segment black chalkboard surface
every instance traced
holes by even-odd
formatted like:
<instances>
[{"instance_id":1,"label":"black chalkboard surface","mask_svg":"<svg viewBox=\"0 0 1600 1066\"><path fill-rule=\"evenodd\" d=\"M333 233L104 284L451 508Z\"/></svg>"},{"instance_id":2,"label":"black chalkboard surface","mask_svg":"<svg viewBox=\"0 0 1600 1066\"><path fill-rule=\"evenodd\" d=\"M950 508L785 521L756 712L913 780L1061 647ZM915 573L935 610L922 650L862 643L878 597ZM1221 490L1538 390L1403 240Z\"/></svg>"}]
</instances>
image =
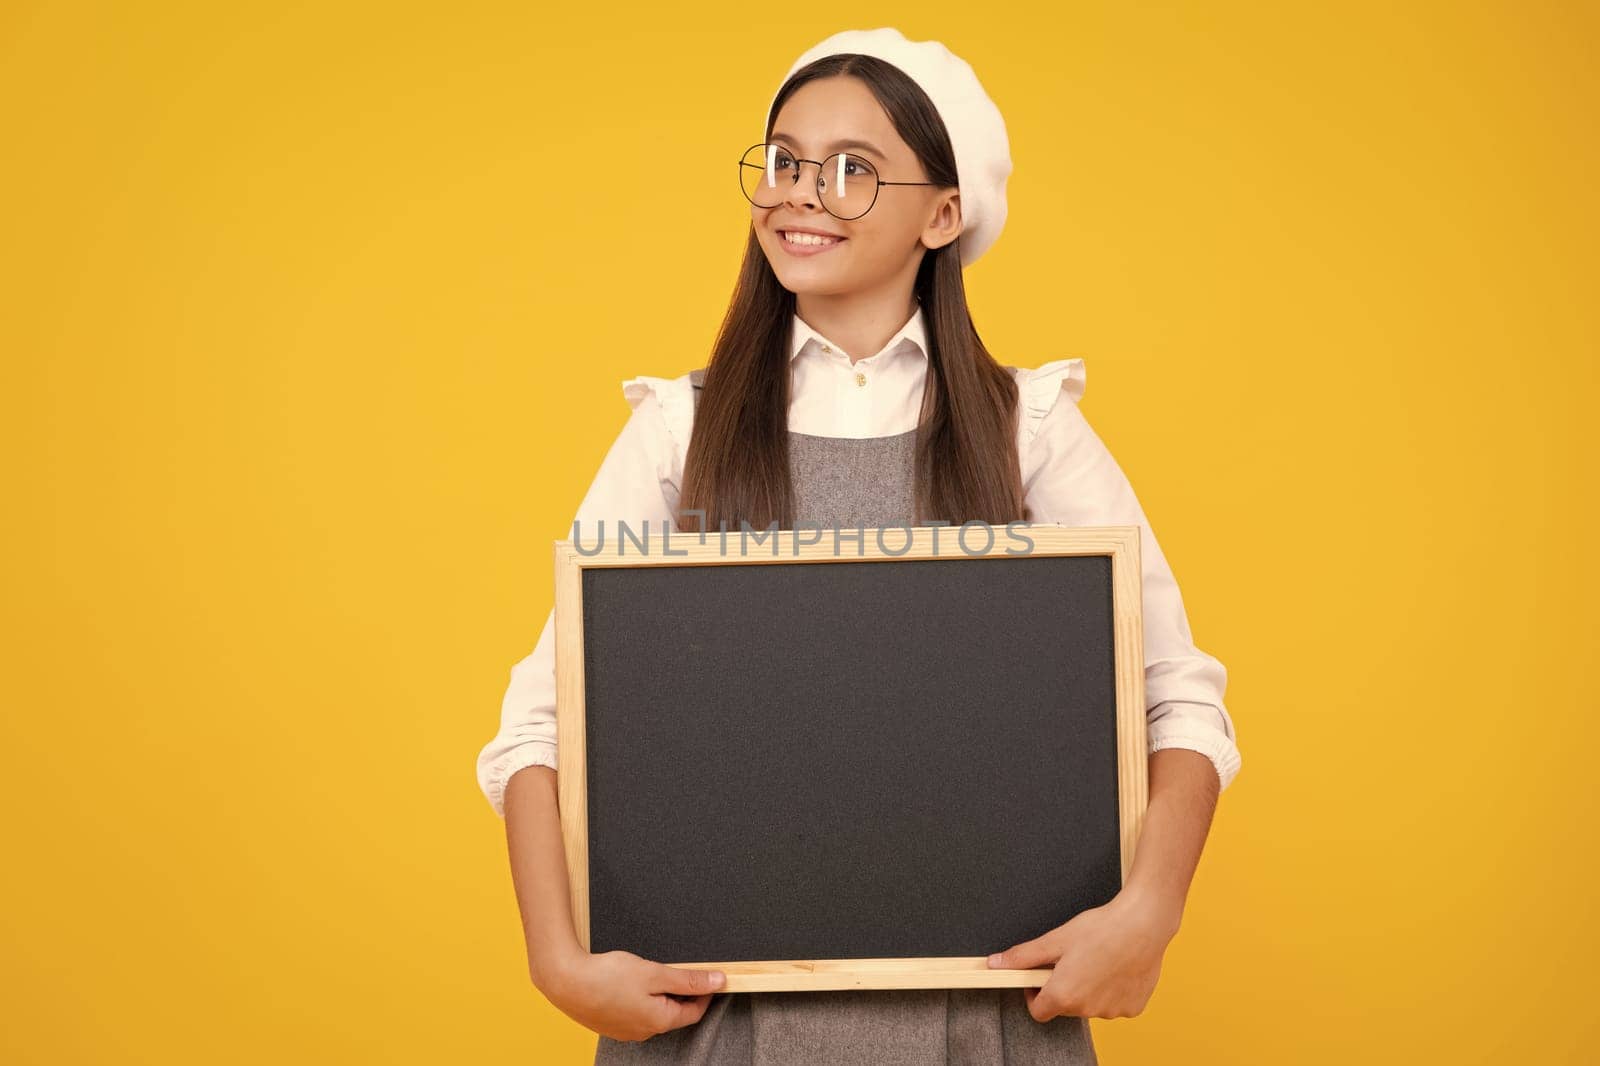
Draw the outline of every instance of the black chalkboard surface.
<instances>
[{"instance_id":1,"label":"black chalkboard surface","mask_svg":"<svg viewBox=\"0 0 1600 1066\"><path fill-rule=\"evenodd\" d=\"M864 532L766 531L771 541L650 531L655 539L590 535L557 544L557 661L560 797L577 932L590 952L624 949L666 964L722 969L732 990L1040 985L1050 971L989 971L985 957L1110 900L1121 889L1145 804L1143 678L1137 529L972 524L959 543L954 529L892 527Z\"/></svg>"}]
</instances>

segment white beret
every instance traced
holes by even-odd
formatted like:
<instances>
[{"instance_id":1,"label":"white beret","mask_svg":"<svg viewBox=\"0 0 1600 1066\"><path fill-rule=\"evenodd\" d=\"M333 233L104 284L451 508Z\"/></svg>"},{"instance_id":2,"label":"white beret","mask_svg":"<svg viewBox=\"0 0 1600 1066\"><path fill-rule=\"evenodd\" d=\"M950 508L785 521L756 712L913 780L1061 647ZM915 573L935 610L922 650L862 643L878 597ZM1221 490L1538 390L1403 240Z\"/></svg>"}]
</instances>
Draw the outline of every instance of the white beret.
<instances>
[{"instance_id":1,"label":"white beret","mask_svg":"<svg viewBox=\"0 0 1600 1066\"><path fill-rule=\"evenodd\" d=\"M783 85L800 68L820 58L841 53L862 53L884 60L901 70L926 93L943 121L951 141L958 173L963 229L958 243L962 267L970 265L997 240L1007 217L1006 183L1012 169L1008 138L1002 114L984 90L970 65L937 41L910 41L897 29L886 27L868 30L849 30L836 33L804 52L785 75L768 106L768 115Z\"/></svg>"}]
</instances>

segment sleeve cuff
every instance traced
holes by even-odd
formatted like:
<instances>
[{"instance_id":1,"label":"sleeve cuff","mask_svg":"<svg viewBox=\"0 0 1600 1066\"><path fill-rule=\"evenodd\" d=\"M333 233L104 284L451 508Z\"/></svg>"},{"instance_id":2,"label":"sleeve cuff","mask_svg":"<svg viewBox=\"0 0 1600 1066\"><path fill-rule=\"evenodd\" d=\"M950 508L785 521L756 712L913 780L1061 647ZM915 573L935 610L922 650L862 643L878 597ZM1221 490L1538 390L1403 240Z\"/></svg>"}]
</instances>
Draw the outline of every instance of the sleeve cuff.
<instances>
[{"instance_id":1,"label":"sleeve cuff","mask_svg":"<svg viewBox=\"0 0 1600 1066\"><path fill-rule=\"evenodd\" d=\"M1212 761L1219 778L1219 792L1226 789L1237 775L1242 764L1242 759L1236 744L1226 736L1219 734L1202 734L1191 731L1186 732L1163 730L1157 722L1149 727L1147 750L1149 754L1167 748L1179 747L1193 750L1205 755Z\"/></svg>"},{"instance_id":2,"label":"sleeve cuff","mask_svg":"<svg viewBox=\"0 0 1600 1066\"><path fill-rule=\"evenodd\" d=\"M497 764L489 768L483 784L483 791L496 814L503 819L505 815L504 799L506 788L512 776L519 771L528 767L538 765L546 766L554 770L558 769L556 745L542 741L529 741L506 753Z\"/></svg>"}]
</instances>

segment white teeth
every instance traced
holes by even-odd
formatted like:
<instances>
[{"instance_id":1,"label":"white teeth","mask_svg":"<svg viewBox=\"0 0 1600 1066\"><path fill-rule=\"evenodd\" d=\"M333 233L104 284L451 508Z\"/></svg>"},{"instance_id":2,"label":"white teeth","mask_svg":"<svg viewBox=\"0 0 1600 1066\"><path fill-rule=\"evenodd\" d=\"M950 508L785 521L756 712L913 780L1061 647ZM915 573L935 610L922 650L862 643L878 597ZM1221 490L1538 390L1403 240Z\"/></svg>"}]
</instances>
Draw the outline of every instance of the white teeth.
<instances>
[{"instance_id":1,"label":"white teeth","mask_svg":"<svg viewBox=\"0 0 1600 1066\"><path fill-rule=\"evenodd\" d=\"M783 238L791 243L806 245L822 245L836 243L841 238L831 237L825 237L815 234L786 231Z\"/></svg>"}]
</instances>

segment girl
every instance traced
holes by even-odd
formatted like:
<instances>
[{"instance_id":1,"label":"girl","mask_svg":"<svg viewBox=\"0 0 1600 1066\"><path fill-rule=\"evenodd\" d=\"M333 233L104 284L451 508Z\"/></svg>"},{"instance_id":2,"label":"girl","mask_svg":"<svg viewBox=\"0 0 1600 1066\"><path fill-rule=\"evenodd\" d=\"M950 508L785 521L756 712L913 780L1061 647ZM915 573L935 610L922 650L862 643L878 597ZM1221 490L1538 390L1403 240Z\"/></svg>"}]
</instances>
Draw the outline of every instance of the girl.
<instances>
[{"instance_id":1,"label":"girl","mask_svg":"<svg viewBox=\"0 0 1600 1066\"><path fill-rule=\"evenodd\" d=\"M1241 765L1224 702L1225 668L1192 642L1179 591L1128 481L1078 408L1085 381L1082 359L1055 360L1028 370L1000 365L984 347L968 314L961 272L997 238L1006 214L1004 187L1011 165L1004 124L968 66L936 42L913 42L885 28L835 34L799 58L768 109L764 137L738 163L753 222L733 302L707 366L674 379L638 376L623 384L633 411L577 512L590 537L601 522L694 530L838 525L1016 520L1141 527L1151 807L1128 882L1112 901L989 960L1006 968L1053 968L1043 989L935 989L717 994L719 975L665 966L622 951L586 954L574 938L556 801L553 610L533 652L513 669L498 734L478 756L478 783L506 823L532 978L554 1005L600 1035L595 1061L769 1064L1095 1063L1087 1018L1137 1015L1152 993L1164 948L1174 934L1217 796Z\"/></svg>"}]
</instances>

